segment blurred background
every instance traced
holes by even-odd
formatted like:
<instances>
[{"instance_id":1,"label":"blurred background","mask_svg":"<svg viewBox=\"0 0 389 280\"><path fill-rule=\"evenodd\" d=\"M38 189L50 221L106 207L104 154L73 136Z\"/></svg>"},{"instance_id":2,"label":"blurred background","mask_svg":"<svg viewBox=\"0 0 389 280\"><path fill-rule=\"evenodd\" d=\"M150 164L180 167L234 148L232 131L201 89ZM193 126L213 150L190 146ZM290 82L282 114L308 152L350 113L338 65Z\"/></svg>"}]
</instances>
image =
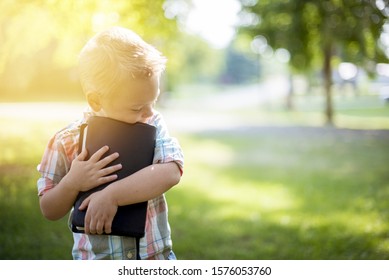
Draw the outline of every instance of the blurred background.
<instances>
[{"instance_id":1,"label":"blurred background","mask_svg":"<svg viewBox=\"0 0 389 280\"><path fill-rule=\"evenodd\" d=\"M167 70L162 77L161 96L156 108L164 114L172 135L179 139L186 155L185 172L180 185L168 192L174 249L179 259L389 259L389 251L389 6L386 0L343 1L277 0L103 0L98 1L20 0L5 0L0 2L0 145L0 259L71 259L71 235L66 226L66 217L58 222L47 222L40 214L36 186L39 175L36 169L49 138L69 122L80 117L86 104L78 81L77 56L85 42L97 32L115 24L132 29L160 50L168 59Z\"/></svg>"}]
</instances>

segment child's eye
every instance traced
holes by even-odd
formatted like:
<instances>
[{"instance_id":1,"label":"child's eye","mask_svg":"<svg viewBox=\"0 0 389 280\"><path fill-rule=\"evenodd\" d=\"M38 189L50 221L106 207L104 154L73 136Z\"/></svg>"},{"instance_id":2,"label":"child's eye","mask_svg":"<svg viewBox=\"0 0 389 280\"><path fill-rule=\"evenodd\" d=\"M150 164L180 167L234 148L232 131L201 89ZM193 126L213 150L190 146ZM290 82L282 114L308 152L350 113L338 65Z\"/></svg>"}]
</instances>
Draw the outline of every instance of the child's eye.
<instances>
[{"instance_id":1,"label":"child's eye","mask_svg":"<svg viewBox=\"0 0 389 280\"><path fill-rule=\"evenodd\" d=\"M135 112L139 112L143 109L131 109L131 111Z\"/></svg>"}]
</instances>

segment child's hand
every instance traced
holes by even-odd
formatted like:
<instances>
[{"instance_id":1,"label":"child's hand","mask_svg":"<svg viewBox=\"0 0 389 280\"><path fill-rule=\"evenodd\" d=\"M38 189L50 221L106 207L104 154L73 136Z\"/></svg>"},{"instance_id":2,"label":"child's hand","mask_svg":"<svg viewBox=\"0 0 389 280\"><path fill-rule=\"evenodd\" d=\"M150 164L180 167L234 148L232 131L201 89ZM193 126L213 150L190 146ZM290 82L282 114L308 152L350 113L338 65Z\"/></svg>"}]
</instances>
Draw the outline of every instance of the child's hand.
<instances>
[{"instance_id":1,"label":"child's hand","mask_svg":"<svg viewBox=\"0 0 389 280\"><path fill-rule=\"evenodd\" d=\"M110 182L117 179L117 175L112 173L116 172L122 168L121 164L113 165L115 166L105 167L110 163L119 157L119 153L113 153L113 154L103 158L101 157L109 150L109 146L104 146L92 155L89 160L85 161L85 159L87 156L87 151L83 150L73 161L70 169L67 175L65 176L68 184L73 187L80 191L87 191L102 184Z\"/></svg>"},{"instance_id":2,"label":"child's hand","mask_svg":"<svg viewBox=\"0 0 389 280\"><path fill-rule=\"evenodd\" d=\"M85 217L84 225L84 229L86 234L96 234L111 233L111 228L113 219L117 211L118 207L116 203L102 190L94 193L87 197L80 206L78 210L87 210Z\"/></svg>"}]
</instances>

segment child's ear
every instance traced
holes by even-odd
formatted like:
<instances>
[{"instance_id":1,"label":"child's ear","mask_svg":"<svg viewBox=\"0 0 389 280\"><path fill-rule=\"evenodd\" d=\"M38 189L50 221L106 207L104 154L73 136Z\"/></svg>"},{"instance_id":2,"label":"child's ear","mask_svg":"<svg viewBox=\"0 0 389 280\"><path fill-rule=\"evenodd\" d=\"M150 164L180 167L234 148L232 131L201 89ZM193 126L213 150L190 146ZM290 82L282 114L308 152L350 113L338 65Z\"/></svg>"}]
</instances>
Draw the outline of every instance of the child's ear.
<instances>
[{"instance_id":1,"label":"child's ear","mask_svg":"<svg viewBox=\"0 0 389 280\"><path fill-rule=\"evenodd\" d=\"M98 112L101 110L101 98L99 94L95 93L91 93L87 95L87 100L89 105L92 109L93 111Z\"/></svg>"}]
</instances>

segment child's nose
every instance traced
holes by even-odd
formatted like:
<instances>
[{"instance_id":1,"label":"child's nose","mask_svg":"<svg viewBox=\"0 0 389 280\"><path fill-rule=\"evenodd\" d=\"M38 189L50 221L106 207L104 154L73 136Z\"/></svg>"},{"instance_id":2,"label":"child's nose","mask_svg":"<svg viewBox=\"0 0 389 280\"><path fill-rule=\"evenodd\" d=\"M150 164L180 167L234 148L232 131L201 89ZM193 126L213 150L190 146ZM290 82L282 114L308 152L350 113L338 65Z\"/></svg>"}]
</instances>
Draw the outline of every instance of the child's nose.
<instances>
[{"instance_id":1,"label":"child's nose","mask_svg":"<svg viewBox=\"0 0 389 280\"><path fill-rule=\"evenodd\" d=\"M145 108L142 114L142 118L148 118L152 116L153 115L153 111L151 106L150 106L146 108Z\"/></svg>"}]
</instances>

